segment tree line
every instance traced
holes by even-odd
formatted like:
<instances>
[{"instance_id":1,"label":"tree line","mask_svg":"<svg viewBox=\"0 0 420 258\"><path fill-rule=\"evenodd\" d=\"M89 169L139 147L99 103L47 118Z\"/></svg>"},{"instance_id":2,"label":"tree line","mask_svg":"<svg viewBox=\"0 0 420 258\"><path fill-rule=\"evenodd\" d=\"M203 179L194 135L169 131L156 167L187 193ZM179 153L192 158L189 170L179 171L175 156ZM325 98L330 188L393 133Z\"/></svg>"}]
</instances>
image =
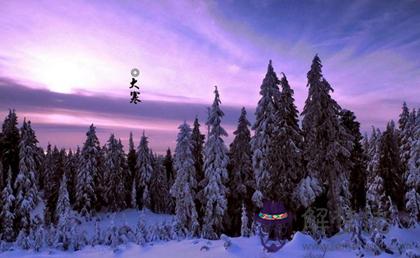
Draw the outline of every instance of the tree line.
<instances>
[{"instance_id":1,"label":"tree line","mask_svg":"<svg viewBox=\"0 0 420 258\"><path fill-rule=\"evenodd\" d=\"M223 139L228 135L222 126L223 114L218 88L214 89L214 97L206 122L208 129L207 137L200 132L200 121L196 117L192 127L184 121L180 126L174 155L169 148L166 155L158 155L149 148L149 140L144 131L137 148L131 133L127 154L120 140L112 133L106 144L101 147L93 123L89 128L83 146L72 151L49 145L45 151L40 147L30 121L24 120L19 130L16 112L11 109L3 123L0 138L0 186L2 190L0 204L0 231L2 240L11 242L29 237L35 225L40 223L46 227L65 228L73 212L88 220L101 211L120 211L128 208L149 209L154 212L176 214L175 230L179 235L217 239L223 234L231 236L248 236L257 230L253 218L265 200L281 201L294 216L292 231L303 230L317 237L330 236L354 224L354 213L361 222L360 227L373 232L381 231L390 223L406 227L415 226L419 221L420 194L420 110L410 110L404 102L397 126L391 119L384 132L374 127L370 136L360 134L360 124L352 111L342 108L331 95L333 88L324 77L320 58L316 55L307 74L308 95L301 115L295 105L294 93L284 73L279 80L271 61L260 88L260 96L255 113L255 124L249 122L245 108L241 110L233 141L228 148ZM315 215L307 216L309 209L328 209L326 230L317 228ZM44 215L37 224L31 213L42 199L45 204Z\"/></svg>"}]
</instances>

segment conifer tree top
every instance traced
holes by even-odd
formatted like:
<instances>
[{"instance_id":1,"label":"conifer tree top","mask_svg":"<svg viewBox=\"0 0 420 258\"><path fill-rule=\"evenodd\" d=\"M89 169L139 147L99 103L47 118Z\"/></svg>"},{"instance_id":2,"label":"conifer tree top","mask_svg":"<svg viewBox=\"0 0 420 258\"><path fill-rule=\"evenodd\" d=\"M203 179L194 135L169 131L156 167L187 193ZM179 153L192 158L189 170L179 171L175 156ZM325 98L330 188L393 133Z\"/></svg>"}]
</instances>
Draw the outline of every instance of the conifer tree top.
<instances>
[{"instance_id":1,"label":"conifer tree top","mask_svg":"<svg viewBox=\"0 0 420 258\"><path fill-rule=\"evenodd\" d=\"M312 62L310 71L307 73L308 85L309 86L311 86L311 83L314 83L322 81L323 76L322 73L322 64L320 59L317 54L315 56Z\"/></svg>"},{"instance_id":2,"label":"conifer tree top","mask_svg":"<svg viewBox=\"0 0 420 258\"><path fill-rule=\"evenodd\" d=\"M260 93L261 95L272 94L272 91L268 89L272 88L274 89L278 89L279 80L276 74L272 65L272 61L270 60L269 59L268 69L267 67L267 72L264 79L262 84Z\"/></svg>"},{"instance_id":3,"label":"conifer tree top","mask_svg":"<svg viewBox=\"0 0 420 258\"><path fill-rule=\"evenodd\" d=\"M130 132L129 143L129 150L131 151L135 149L134 145L133 136L132 132Z\"/></svg>"},{"instance_id":4,"label":"conifer tree top","mask_svg":"<svg viewBox=\"0 0 420 258\"><path fill-rule=\"evenodd\" d=\"M224 116L224 112L220 109L220 102L221 104L219 93L216 85L215 88L214 92L215 96L210 112L207 123L206 124L210 126L211 126L211 134L214 135L221 136L219 135L227 136L227 134L225 130L220 126L221 124L221 118Z\"/></svg>"},{"instance_id":5,"label":"conifer tree top","mask_svg":"<svg viewBox=\"0 0 420 258\"><path fill-rule=\"evenodd\" d=\"M247 114L245 107L242 107L241 112L241 114L238 120L238 131L237 129L234 133L235 135L239 133L240 129L245 129L245 127L248 131L248 128L246 127L251 125L246 116Z\"/></svg>"}]
</instances>

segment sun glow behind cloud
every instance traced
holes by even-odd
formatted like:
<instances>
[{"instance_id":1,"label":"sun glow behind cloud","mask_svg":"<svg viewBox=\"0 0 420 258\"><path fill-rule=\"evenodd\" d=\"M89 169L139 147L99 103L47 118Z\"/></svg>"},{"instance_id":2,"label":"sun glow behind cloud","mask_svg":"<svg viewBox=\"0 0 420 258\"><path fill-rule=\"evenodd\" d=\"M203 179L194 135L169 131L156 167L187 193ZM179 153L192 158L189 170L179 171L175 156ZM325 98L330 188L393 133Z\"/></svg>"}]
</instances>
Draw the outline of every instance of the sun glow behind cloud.
<instances>
[{"instance_id":1,"label":"sun glow behind cloud","mask_svg":"<svg viewBox=\"0 0 420 258\"><path fill-rule=\"evenodd\" d=\"M52 91L62 93L71 93L75 91L75 89L81 89L89 85L96 85L98 81L97 78L97 67L101 67L95 61L96 59L85 53L76 53L63 50L56 51L46 50L42 50L37 53L40 56L35 56L36 62L33 59L34 64L25 66L28 68L28 77L45 86Z\"/></svg>"}]
</instances>

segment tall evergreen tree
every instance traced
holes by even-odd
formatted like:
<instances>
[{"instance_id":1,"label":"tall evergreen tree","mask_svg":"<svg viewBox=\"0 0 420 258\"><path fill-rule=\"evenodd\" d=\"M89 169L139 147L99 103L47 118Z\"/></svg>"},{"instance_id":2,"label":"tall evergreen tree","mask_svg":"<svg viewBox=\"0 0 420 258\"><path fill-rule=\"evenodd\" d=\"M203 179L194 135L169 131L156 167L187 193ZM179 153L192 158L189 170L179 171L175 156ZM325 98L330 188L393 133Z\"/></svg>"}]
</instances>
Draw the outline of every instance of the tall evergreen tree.
<instances>
[{"instance_id":1,"label":"tall evergreen tree","mask_svg":"<svg viewBox=\"0 0 420 258\"><path fill-rule=\"evenodd\" d=\"M387 199L384 188L384 182L381 176L377 175L373 180L374 181L370 184L366 194L367 204L369 208L369 209L375 216L382 217L386 217L386 214L389 208L388 205Z\"/></svg>"},{"instance_id":2,"label":"tall evergreen tree","mask_svg":"<svg viewBox=\"0 0 420 258\"><path fill-rule=\"evenodd\" d=\"M255 190L255 181L252 168L251 149L250 141L251 139L249 127L250 123L247 118L245 109L243 106L238 122L238 126L234 133L235 137L229 148L229 180L228 184L229 188L229 192L227 196L228 204L225 219L225 232L227 232L231 235L238 236L241 234L241 227L243 218L241 217L243 211L248 211L245 215L249 218L245 222L251 221L254 208L252 201L252 195ZM245 205L244 210L241 205Z\"/></svg>"},{"instance_id":3,"label":"tall evergreen tree","mask_svg":"<svg viewBox=\"0 0 420 258\"><path fill-rule=\"evenodd\" d=\"M55 145L53 151L49 153L47 152L47 157L46 163L50 167L46 169L46 182L45 191L46 207L44 213L44 219L47 226L51 223L56 224L58 220L58 216L55 212L59 193L60 180L64 173L65 155L64 150L59 151ZM47 151L51 149L50 146L49 146Z\"/></svg>"},{"instance_id":4,"label":"tall evergreen tree","mask_svg":"<svg viewBox=\"0 0 420 258\"><path fill-rule=\"evenodd\" d=\"M196 194L194 190L197 184L195 176L195 172L194 161L192 157L191 127L185 122L179 126L179 130L175 152L174 161L174 167L176 171L176 179L170 191L171 195L176 199L176 205L175 212L178 225L177 225L184 234L197 235L199 230L198 217L194 200Z\"/></svg>"},{"instance_id":5,"label":"tall evergreen tree","mask_svg":"<svg viewBox=\"0 0 420 258\"><path fill-rule=\"evenodd\" d=\"M318 200L317 206L327 208L329 212L328 217L329 226L327 234L331 235L336 233L341 223L341 219L344 215L349 198L348 189L348 172L349 168L346 162L350 156L351 140L339 120L339 113L342 109L335 100L329 94L334 90L323 76L321 61L317 54L313 60L311 68L307 75L308 80L309 92L302 115L303 115L302 126L305 139L304 155L306 163L306 168L309 175L317 179L322 183L325 190Z\"/></svg>"},{"instance_id":6,"label":"tall evergreen tree","mask_svg":"<svg viewBox=\"0 0 420 258\"><path fill-rule=\"evenodd\" d=\"M80 156L80 161L78 169L77 181L76 190L76 209L80 212L82 216L90 217L94 212L94 207L96 200L94 177L98 172L97 170L98 166L97 162L99 162L97 158L100 152L100 148L99 141L96 135L95 128L92 123L86 135L87 137L82 149Z\"/></svg>"},{"instance_id":7,"label":"tall evergreen tree","mask_svg":"<svg viewBox=\"0 0 420 258\"><path fill-rule=\"evenodd\" d=\"M60 184L59 193L57 201L55 214L57 214L58 220L57 228L54 241L54 246L61 249L65 250L69 249L69 248L73 241L74 236L71 231L73 226L70 220L71 209L68 191L66 175L63 174Z\"/></svg>"},{"instance_id":8,"label":"tall evergreen tree","mask_svg":"<svg viewBox=\"0 0 420 258\"><path fill-rule=\"evenodd\" d=\"M97 168L93 171L95 171L94 177L94 190L96 197L95 196L96 202L95 200L94 206L96 211L100 211L101 209L107 205L105 195L106 197L105 190L106 186L104 185L105 179L106 168L105 163L105 158L107 150L106 149L106 145L105 145L101 147L103 148L99 148L99 151L96 156L96 160Z\"/></svg>"},{"instance_id":9,"label":"tall evergreen tree","mask_svg":"<svg viewBox=\"0 0 420 258\"><path fill-rule=\"evenodd\" d=\"M121 139L118 139L118 147L120 155L121 164L123 175L123 180L122 178L123 183L122 186L124 187L125 199L124 206L122 207L126 208L130 207L131 197L131 193L132 183L130 186L128 183L133 181L129 178L131 177L131 172L129 171L128 160L128 156L124 151L124 147L122 143Z\"/></svg>"},{"instance_id":10,"label":"tall evergreen tree","mask_svg":"<svg viewBox=\"0 0 420 258\"><path fill-rule=\"evenodd\" d=\"M1 194L1 200L2 204L0 212L1 234L2 238L0 240L4 240L9 242L13 241L15 236L14 227L15 212L14 208L15 200L11 184L11 170L9 167L9 171L6 185L3 190Z\"/></svg>"},{"instance_id":11,"label":"tall evergreen tree","mask_svg":"<svg viewBox=\"0 0 420 258\"><path fill-rule=\"evenodd\" d=\"M227 153L227 149L222 138L223 136L227 136L227 133L221 125L221 120L224 115L223 111L220 108L220 102L219 93L216 86L215 92L215 98L211 108L210 115L206 124L210 126L210 132L204 150L205 157L204 166L205 175L203 192L206 199L204 223L202 230L202 237L208 239L215 239L219 238L222 230L223 217L227 207L226 192L226 188L224 184L228 180L227 166L229 161Z\"/></svg>"},{"instance_id":12,"label":"tall evergreen tree","mask_svg":"<svg viewBox=\"0 0 420 258\"><path fill-rule=\"evenodd\" d=\"M132 189L133 183L135 183L135 177L137 169L136 167L137 163L137 156L133 138L133 136L132 132L130 132L129 143L129 150L127 156L127 161L128 169L127 171L128 175L126 179L125 178L126 188L128 189ZM131 192L130 190L130 195L127 196L126 200L127 204L132 203L131 196Z\"/></svg>"},{"instance_id":13,"label":"tall evergreen tree","mask_svg":"<svg viewBox=\"0 0 420 258\"><path fill-rule=\"evenodd\" d=\"M348 110L342 110L341 115L341 121L344 126L348 132L353 138L353 146L351 150L351 154L350 158L351 164L349 187L350 192L351 196L351 204L353 209L357 211L364 209L366 202L366 177L367 173L366 168L366 155L364 152L362 144L362 136L360 132L360 123L356 119L354 113Z\"/></svg>"},{"instance_id":14,"label":"tall evergreen tree","mask_svg":"<svg viewBox=\"0 0 420 258\"><path fill-rule=\"evenodd\" d=\"M402 111L399 116L399 121L398 119L399 126L399 130L402 131L403 131L406 126L407 121L408 123L409 115L409 109L406 103L407 102L403 102Z\"/></svg>"},{"instance_id":15,"label":"tall evergreen tree","mask_svg":"<svg viewBox=\"0 0 420 258\"><path fill-rule=\"evenodd\" d=\"M248 213L244 204L242 204L241 222L241 233L240 231L242 237L249 237L251 235L251 231L249 227L248 217Z\"/></svg>"},{"instance_id":16,"label":"tall evergreen tree","mask_svg":"<svg viewBox=\"0 0 420 258\"><path fill-rule=\"evenodd\" d=\"M137 192L138 208L151 208L150 206L151 202L149 184L150 186L150 181L153 170L152 165L152 159L148 145L148 141L143 131L140 143L137 150L137 173L136 177L137 183Z\"/></svg>"},{"instance_id":17,"label":"tall evergreen tree","mask_svg":"<svg viewBox=\"0 0 420 258\"><path fill-rule=\"evenodd\" d=\"M16 222L19 230L23 229L27 233L29 233L30 227L30 212L34 209L38 202L38 193L36 181L35 159L37 148L36 144L38 143L34 131L32 130L30 121L27 122L24 120L21 130L21 140L19 144L19 172L14 185L16 192Z\"/></svg>"},{"instance_id":18,"label":"tall evergreen tree","mask_svg":"<svg viewBox=\"0 0 420 258\"><path fill-rule=\"evenodd\" d=\"M105 162L106 172L105 170L106 178L105 197L110 211L118 211L127 207L126 202L125 203L127 194L125 184L125 175L127 168L127 163L123 149L122 145L115 137L112 133L107 144Z\"/></svg>"},{"instance_id":19,"label":"tall evergreen tree","mask_svg":"<svg viewBox=\"0 0 420 258\"><path fill-rule=\"evenodd\" d=\"M272 142L274 134L276 107L276 100L278 100L280 94L278 85L280 82L272 66L272 63L270 59L267 72L260 88L261 99L259 100L255 114L256 120L252 128L255 132L251 142L253 168L254 170L256 182L256 190L253 196L253 200L257 207L262 207L262 202L264 198L271 198L270 194L274 186L272 180L271 175L273 167L270 163L269 155L272 151Z\"/></svg>"},{"instance_id":20,"label":"tall evergreen tree","mask_svg":"<svg viewBox=\"0 0 420 258\"><path fill-rule=\"evenodd\" d=\"M158 156L154 159L155 161L153 167L153 172L150 185L150 189L152 204L152 210L156 213L169 213L168 204L170 201L169 189L167 181L166 172L165 168L163 164L163 157Z\"/></svg>"},{"instance_id":21,"label":"tall evergreen tree","mask_svg":"<svg viewBox=\"0 0 420 258\"><path fill-rule=\"evenodd\" d=\"M37 175L36 173L37 187L39 191L40 191L44 189L44 179L45 171L44 164L45 156L44 149L41 147L37 147L37 150L35 158L36 167Z\"/></svg>"},{"instance_id":22,"label":"tall evergreen tree","mask_svg":"<svg viewBox=\"0 0 420 258\"><path fill-rule=\"evenodd\" d=\"M368 184L373 181L374 177L378 174L378 170L380 153L380 142L381 136L382 134L380 130L374 127L372 127L372 132L368 142L367 155L367 180Z\"/></svg>"},{"instance_id":23,"label":"tall evergreen tree","mask_svg":"<svg viewBox=\"0 0 420 258\"><path fill-rule=\"evenodd\" d=\"M204 178L204 172L203 167L204 163L203 154L203 148L205 136L200 132L200 124L197 117L195 117L191 138L192 149L191 150L194 163L196 180L197 184L194 190L197 194L195 201L196 209L198 214L199 222L202 225L202 219L204 216L204 212L203 208L204 204L204 198L198 193L202 192L203 186L199 184Z\"/></svg>"},{"instance_id":24,"label":"tall evergreen tree","mask_svg":"<svg viewBox=\"0 0 420 258\"><path fill-rule=\"evenodd\" d=\"M406 179L405 183L407 188L407 191L405 195L405 206L406 210L410 213L410 225L414 225L416 221L420 221L420 156L420 109L416 113L415 123L413 127L411 143L410 144L410 157L408 161L408 170L406 175Z\"/></svg>"},{"instance_id":25,"label":"tall evergreen tree","mask_svg":"<svg viewBox=\"0 0 420 258\"><path fill-rule=\"evenodd\" d=\"M53 204L57 201L55 200L57 199L53 200L54 193L52 192L57 188L49 181L54 182L53 178L56 174L54 173L52 153L51 145L49 142L48 144L43 164L44 170L44 198L45 206L46 206L44 210L44 221L45 225L49 225L52 221L53 211L54 211Z\"/></svg>"},{"instance_id":26,"label":"tall evergreen tree","mask_svg":"<svg viewBox=\"0 0 420 258\"><path fill-rule=\"evenodd\" d=\"M167 179L168 189L171 189L175 181L176 175L175 176L175 171L173 165L173 161L171 152L170 148L168 148L164 159L163 164L165 168ZM171 195L170 198L168 201L168 209L169 213L174 213L175 211L175 197L174 199Z\"/></svg>"},{"instance_id":27,"label":"tall evergreen tree","mask_svg":"<svg viewBox=\"0 0 420 258\"><path fill-rule=\"evenodd\" d=\"M67 180L67 187L69 196L70 204L74 205L75 201L77 178L78 157L79 154L73 154L72 150L70 149L66 160L65 169L65 173ZM80 152L79 148L76 153Z\"/></svg>"},{"instance_id":28,"label":"tall evergreen tree","mask_svg":"<svg viewBox=\"0 0 420 258\"><path fill-rule=\"evenodd\" d=\"M165 155L164 164L166 172L168 183L170 185L172 185L175 180L175 172L173 166L173 160L170 148L168 148Z\"/></svg>"},{"instance_id":29,"label":"tall evergreen tree","mask_svg":"<svg viewBox=\"0 0 420 258\"><path fill-rule=\"evenodd\" d=\"M19 153L19 145L21 141L18 126L17 128L18 123L16 114L14 110L9 110L9 114L5 119L2 126L2 147L3 151L2 155L3 171L3 180L2 185L5 185L8 174L9 167L11 167L12 173L12 185L14 184L16 176L19 172L19 164L20 160Z\"/></svg>"},{"instance_id":30,"label":"tall evergreen tree","mask_svg":"<svg viewBox=\"0 0 420 258\"><path fill-rule=\"evenodd\" d=\"M280 96L275 102L276 106L276 110L274 116L274 124L273 136L271 142L270 152L268 155L270 163L272 167L271 180L272 187L268 196L271 200L282 201L290 210L296 211L296 206L293 200L293 192L303 175L302 153L303 143L303 139L301 131L298 124L298 112L294 103L293 92L284 74L280 82L282 89Z\"/></svg>"},{"instance_id":31,"label":"tall evergreen tree","mask_svg":"<svg viewBox=\"0 0 420 258\"><path fill-rule=\"evenodd\" d=\"M388 123L386 131L383 134L381 138L380 149L380 155L378 169L379 173L384 181L384 186L385 194L390 196L392 200L397 206L401 210L403 206L403 199L404 191L401 190L405 188L402 179L402 173L400 155L398 143L398 136L396 131L395 126L393 121Z\"/></svg>"},{"instance_id":32,"label":"tall evergreen tree","mask_svg":"<svg viewBox=\"0 0 420 258\"><path fill-rule=\"evenodd\" d=\"M65 174L63 174L60 184L59 193L56 206L56 213L59 221L65 220L69 215L71 211L70 201L68 192L67 187L67 179Z\"/></svg>"},{"instance_id":33,"label":"tall evergreen tree","mask_svg":"<svg viewBox=\"0 0 420 258\"><path fill-rule=\"evenodd\" d=\"M399 117L398 124L399 122L399 129L398 134L400 150L400 156L402 168L402 171L407 171L407 163L409 158L410 152L410 140L414 124L415 117L410 117L410 113L407 105L405 101L403 104L402 111Z\"/></svg>"}]
</instances>

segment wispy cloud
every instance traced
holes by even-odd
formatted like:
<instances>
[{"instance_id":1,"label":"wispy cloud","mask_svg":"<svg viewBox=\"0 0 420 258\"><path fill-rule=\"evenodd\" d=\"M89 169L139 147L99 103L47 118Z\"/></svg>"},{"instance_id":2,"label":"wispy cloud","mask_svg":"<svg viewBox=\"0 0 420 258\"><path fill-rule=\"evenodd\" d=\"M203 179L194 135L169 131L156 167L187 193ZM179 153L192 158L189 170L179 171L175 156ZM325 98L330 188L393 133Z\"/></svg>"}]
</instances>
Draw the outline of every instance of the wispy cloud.
<instances>
[{"instance_id":1,"label":"wispy cloud","mask_svg":"<svg viewBox=\"0 0 420 258\"><path fill-rule=\"evenodd\" d=\"M35 117L39 126L62 125L57 132L64 133L63 128L74 123L82 129L91 121L110 132L114 125L127 134L127 128L146 129L162 135L162 143L170 139L169 134L175 139L177 125L185 119L189 121L198 113L204 121L207 106L213 97L213 85L219 86L226 111L226 126L233 128L241 105L248 106L250 116L259 98L259 89L269 59L273 59L277 73L285 72L296 94L296 104L301 111L307 94L306 75L315 52L319 53L324 65L324 74L335 89L334 96L342 106L355 111L364 128L385 125L387 120L396 118L402 102L407 101L410 107L419 107L420 91L420 31L417 27L420 22L420 3L416 1L295 1L291 0L271 1L129 1L104 0L80 1L24 0L3 2L0 18L0 77L0 106L5 113L7 107L16 107L23 114ZM140 69L140 84L142 104L137 106L128 104L130 71L134 66Z\"/></svg>"},{"instance_id":2,"label":"wispy cloud","mask_svg":"<svg viewBox=\"0 0 420 258\"><path fill-rule=\"evenodd\" d=\"M126 142L129 132L132 131L138 134L144 130L148 134L156 137L150 142L157 151L162 152L169 146L173 147L177 132L178 125L184 121L191 123L197 117L201 120L203 134L206 130L205 122L207 117L207 105L202 103L176 102L146 100L136 105L130 104L128 99L114 98L106 96L84 96L73 94L57 93L42 89L31 89L9 79L0 78L0 114L5 117L9 108L16 109L20 118L25 117L33 122L35 128L40 128L37 133L42 139L41 143L44 147L48 142L73 148L83 142L85 133L90 124L95 124L100 130L101 142L105 141L111 132L115 133ZM228 141L230 141L241 109L237 107L223 105L225 116L223 120L224 127L229 131ZM49 139L49 135L67 135L67 139L56 137Z\"/></svg>"}]
</instances>

